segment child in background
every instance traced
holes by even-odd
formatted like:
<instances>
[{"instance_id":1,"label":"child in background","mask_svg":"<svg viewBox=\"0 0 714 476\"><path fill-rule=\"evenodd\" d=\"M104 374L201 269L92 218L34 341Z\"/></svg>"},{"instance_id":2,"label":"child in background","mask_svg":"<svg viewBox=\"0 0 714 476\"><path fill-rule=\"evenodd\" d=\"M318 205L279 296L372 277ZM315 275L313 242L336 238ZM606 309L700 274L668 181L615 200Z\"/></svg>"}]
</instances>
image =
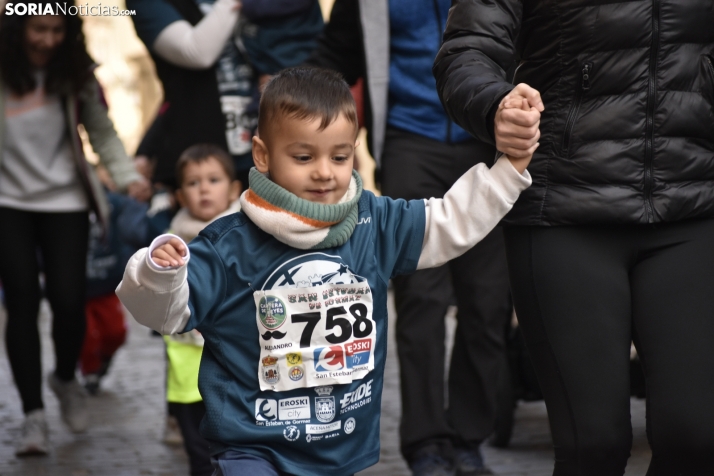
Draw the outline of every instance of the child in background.
<instances>
[{"instance_id":1,"label":"child in background","mask_svg":"<svg viewBox=\"0 0 714 476\"><path fill-rule=\"evenodd\" d=\"M171 222L170 231L189 243L200 231L216 219L240 211L240 205L237 199L241 191L240 183L234 180L233 162L230 156L218 146L203 144L190 147L178 159L176 173L176 196L181 208ZM202 335L196 329L184 334L165 336L168 361L167 384L167 398L170 414L177 420L189 459L192 476L211 476L213 472L207 441L199 434L199 425L206 411L198 387L199 366L204 343Z\"/></svg>"},{"instance_id":2,"label":"child in background","mask_svg":"<svg viewBox=\"0 0 714 476\"><path fill-rule=\"evenodd\" d=\"M87 288L85 309L86 321L86 331L79 363L86 390L93 396L99 392L100 381L106 374L114 354L125 341L127 329L124 318L124 310L114 291L121 280L126 263L133 253L141 247L142 237L134 223L143 221L147 211L147 205L124 195L105 190L110 209L110 220L105 230L95 218L90 222L87 263ZM98 175L103 178L100 168Z\"/></svg>"},{"instance_id":3,"label":"child in background","mask_svg":"<svg viewBox=\"0 0 714 476\"><path fill-rule=\"evenodd\" d=\"M253 139L254 168L250 173L250 187L241 197L242 212L215 222L188 245L175 235L163 235L131 258L117 294L138 321L164 334L199 330L205 340L199 385L207 410L202 427L220 476L277 475L352 474L377 462L379 458L379 418L386 352L387 318L387 283L392 276L442 264L470 249L496 225L531 181L525 168L531 159L500 158L490 170L482 163L472 168L440 199L405 201L376 196L364 190L358 174L352 172L357 133L355 105L347 85L337 73L309 68L289 68L269 82L260 101L259 136Z\"/></svg>"}]
</instances>

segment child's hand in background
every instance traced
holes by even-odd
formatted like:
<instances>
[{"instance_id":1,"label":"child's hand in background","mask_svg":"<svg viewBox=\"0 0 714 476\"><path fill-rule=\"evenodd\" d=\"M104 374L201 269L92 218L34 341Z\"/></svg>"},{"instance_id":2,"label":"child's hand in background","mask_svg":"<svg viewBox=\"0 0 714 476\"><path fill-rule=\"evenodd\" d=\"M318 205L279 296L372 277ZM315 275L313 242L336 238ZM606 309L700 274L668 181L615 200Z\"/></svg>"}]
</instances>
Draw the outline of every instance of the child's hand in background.
<instances>
[{"instance_id":1,"label":"child's hand in background","mask_svg":"<svg viewBox=\"0 0 714 476\"><path fill-rule=\"evenodd\" d=\"M170 267L177 268L185 264L184 258L187 254L187 250L185 245L177 238L171 238L168 242L158 247L151 252L151 257L156 264L163 267Z\"/></svg>"}]
</instances>

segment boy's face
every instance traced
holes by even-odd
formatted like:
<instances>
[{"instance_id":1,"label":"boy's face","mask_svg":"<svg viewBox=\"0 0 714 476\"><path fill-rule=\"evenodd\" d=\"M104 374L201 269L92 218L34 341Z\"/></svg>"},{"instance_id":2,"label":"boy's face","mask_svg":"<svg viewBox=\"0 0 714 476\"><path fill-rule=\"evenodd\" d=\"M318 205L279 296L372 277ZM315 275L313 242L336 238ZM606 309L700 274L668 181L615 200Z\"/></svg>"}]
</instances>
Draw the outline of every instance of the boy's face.
<instances>
[{"instance_id":1,"label":"boy's face","mask_svg":"<svg viewBox=\"0 0 714 476\"><path fill-rule=\"evenodd\" d=\"M356 143L356 126L350 122L342 114L324 129L319 131L321 118L309 119L299 119L283 117L274 121L271 130L262 136L253 138L253 152L256 168L263 173L268 173L272 181L299 197L309 201L327 204L336 204L346 193L351 181Z\"/></svg>"},{"instance_id":2,"label":"boy's face","mask_svg":"<svg viewBox=\"0 0 714 476\"><path fill-rule=\"evenodd\" d=\"M227 210L233 201L237 199L240 193L240 184L236 181L231 181L220 162L213 157L209 158L198 163L190 162L184 168L181 188L177 190L177 197L181 206L186 207L191 216L202 221L209 221Z\"/></svg>"}]
</instances>

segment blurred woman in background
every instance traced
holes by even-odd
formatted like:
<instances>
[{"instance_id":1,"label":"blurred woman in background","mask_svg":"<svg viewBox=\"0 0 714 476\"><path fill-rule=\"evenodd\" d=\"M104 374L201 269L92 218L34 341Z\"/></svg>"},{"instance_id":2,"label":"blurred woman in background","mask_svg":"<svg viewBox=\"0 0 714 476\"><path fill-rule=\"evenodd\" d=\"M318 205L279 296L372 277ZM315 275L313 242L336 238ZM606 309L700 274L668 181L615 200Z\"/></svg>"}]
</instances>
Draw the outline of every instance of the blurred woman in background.
<instances>
[{"instance_id":1,"label":"blurred woman in background","mask_svg":"<svg viewBox=\"0 0 714 476\"><path fill-rule=\"evenodd\" d=\"M37 319L42 294L38 277L41 269L44 273L44 289L53 314L52 334L56 360L55 370L49 375L48 383L59 399L63 420L73 432L85 432L88 422L84 391L74 376L85 333L84 296L89 217L93 211L101 221L106 222L108 207L100 184L84 156L77 126L83 124L94 149L118 186L136 198L145 197L149 191L148 182L136 172L107 115L107 107L93 72L93 63L87 52L79 17L62 15L52 2L42 1L50 4L58 15L3 15L0 19L0 124L0 279L3 283L7 313L6 343L9 360L26 416L16 451L17 456L47 453L47 429L41 392L41 355Z\"/></svg>"}]
</instances>

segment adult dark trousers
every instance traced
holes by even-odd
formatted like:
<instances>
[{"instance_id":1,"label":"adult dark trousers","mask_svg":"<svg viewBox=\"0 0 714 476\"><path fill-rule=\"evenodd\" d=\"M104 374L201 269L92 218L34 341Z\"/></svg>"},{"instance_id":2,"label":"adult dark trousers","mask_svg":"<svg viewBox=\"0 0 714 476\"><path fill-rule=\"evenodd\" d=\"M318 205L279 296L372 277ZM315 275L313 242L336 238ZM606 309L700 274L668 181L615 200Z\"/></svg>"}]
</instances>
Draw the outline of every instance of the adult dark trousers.
<instances>
[{"instance_id":1,"label":"adult dark trousers","mask_svg":"<svg viewBox=\"0 0 714 476\"><path fill-rule=\"evenodd\" d=\"M653 455L647 476L694 476L714 474L714 345L714 219L655 225L542 227L509 227L505 229L508 262L515 308L547 405L555 450L554 476L622 476L630 452L632 437L630 418L629 351L633 338L645 372L647 399L647 433Z\"/></svg>"},{"instance_id":2,"label":"adult dark trousers","mask_svg":"<svg viewBox=\"0 0 714 476\"><path fill-rule=\"evenodd\" d=\"M504 328L512 312L502 231L497 228L475 247L464 255L439 268L418 271L411 275L393 279L397 312L396 335L401 379L402 413L400 436L402 454L409 461L417 450L435 444L448 454L453 444L460 446L478 446L493 430L496 408L496 384L499 373L506 364L505 355ZM478 162L493 162L495 152L492 147L475 141L451 144L436 141L391 128L386 135L381 179L383 194L393 198L416 199L443 196L456 180ZM445 403L445 332L444 319L448 306L454 303L454 296L458 307L458 321L448 381L448 401Z\"/></svg>"},{"instance_id":3,"label":"adult dark trousers","mask_svg":"<svg viewBox=\"0 0 714 476\"><path fill-rule=\"evenodd\" d=\"M40 271L44 272L44 290L52 311L52 332L56 361L55 373L60 380L68 381L73 378L84 339L85 321L86 262L89 230L88 212L51 213L26 211L0 207L0 278L3 288L7 313L6 346L14 380L21 397L25 413L43 407L41 392L42 378L40 340L38 329L38 312L42 295L39 282Z\"/></svg>"},{"instance_id":4,"label":"adult dark trousers","mask_svg":"<svg viewBox=\"0 0 714 476\"><path fill-rule=\"evenodd\" d=\"M168 402L169 413L175 417L179 425L184 443L184 447L188 456L191 476L210 476L214 474L208 442L200 433L199 429L201 421L204 417L206 413L206 408L203 401L191 403L184 403Z\"/></svg>"}]
</instances>

